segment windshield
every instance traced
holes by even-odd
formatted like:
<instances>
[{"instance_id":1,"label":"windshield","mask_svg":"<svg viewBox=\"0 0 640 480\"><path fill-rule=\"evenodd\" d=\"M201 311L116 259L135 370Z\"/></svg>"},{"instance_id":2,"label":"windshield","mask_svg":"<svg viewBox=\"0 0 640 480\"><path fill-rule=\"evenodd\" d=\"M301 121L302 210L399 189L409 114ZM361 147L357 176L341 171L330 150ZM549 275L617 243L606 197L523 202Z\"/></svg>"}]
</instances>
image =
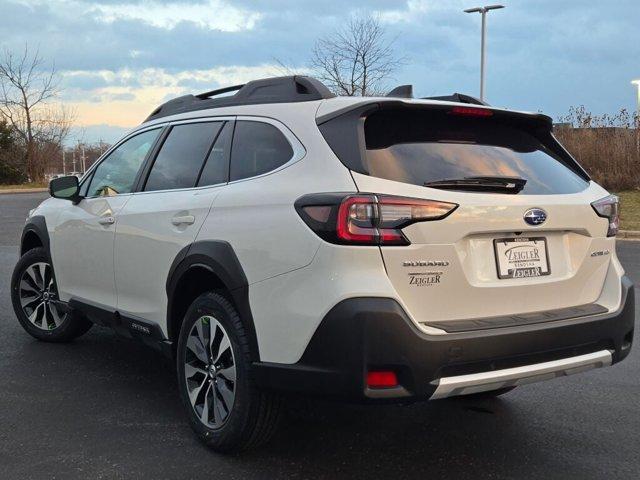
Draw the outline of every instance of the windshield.
<instances>
[{"instance_id":1,"label":"windshield","mask_svg":"<svg viewBox=\"0 0 640 480\"><path fill-rule=\"evenodd\" d=\"M533 134L516 127L487 118L454 117L442 113L390 112L375 112L365 120L366 164L369 175L396 181L418 185L445 180L457 180L473 177L515 177L527 180L520 194L559 194L574 193L584 190L588 183L562 163L561 155L553 151L554 145L545 145Z\"/></svg>"}]
</instances>

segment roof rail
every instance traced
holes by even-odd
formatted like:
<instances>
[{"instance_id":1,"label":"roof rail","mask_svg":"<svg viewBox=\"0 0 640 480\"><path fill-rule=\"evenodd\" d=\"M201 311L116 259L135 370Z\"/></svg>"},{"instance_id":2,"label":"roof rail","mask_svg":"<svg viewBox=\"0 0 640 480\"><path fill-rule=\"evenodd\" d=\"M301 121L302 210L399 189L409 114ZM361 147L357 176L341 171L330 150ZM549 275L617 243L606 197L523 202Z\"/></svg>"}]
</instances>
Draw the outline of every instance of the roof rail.
<instances>
[{"instance_id":1,"label":"roof rail","mask_svg":"<svg viewBox=\"0 0 640 480\"><path fill-rule=\"evenodd\" d=\"M311 101L331 98L335 96L323 83L312 77L295 75L297 76L275 77L251 81L246 84L226 87L196 95L185 95L171 100L159 106L146 118L144 122L175 114L206 109L232 106L256 104L298 102ZM218 97L218 96L233 91L238 91L233 95Z\"/></svg>"},{"instance_id":2,"label":"roof rail","mask_svg":"<svg viewBox=\"0 0 640 480\"><path fill-rule=\"evenodd\" d=\"M228 92L240 90L245 84L238 85L232 86L218 89L207 92L201 94L195 95L196 98L201 99L205 99Z\"/></svg>"},{"instance_id":3,"label":"roof rail","mask_svg":"<svg viewBox=\"0 0 640 480\"><path fill-rule=\"evenodd\" d=\"M422 97L422 99L444 101L472 104L477 105L490 106L489 104L475 97L468 95L459 93L455 93L448 96L442 96Z\"/></svg>"},{"instance_id":4,"label":"roof rail","mask_svg":"<svg viewBox=\"0 0 640 480\"><path fill-rule=\"evenodd\" d=\"M413 85L401 85L396 87L386 94L386 97L407 98L413 98Z\"/></svg>"}]
</instances>

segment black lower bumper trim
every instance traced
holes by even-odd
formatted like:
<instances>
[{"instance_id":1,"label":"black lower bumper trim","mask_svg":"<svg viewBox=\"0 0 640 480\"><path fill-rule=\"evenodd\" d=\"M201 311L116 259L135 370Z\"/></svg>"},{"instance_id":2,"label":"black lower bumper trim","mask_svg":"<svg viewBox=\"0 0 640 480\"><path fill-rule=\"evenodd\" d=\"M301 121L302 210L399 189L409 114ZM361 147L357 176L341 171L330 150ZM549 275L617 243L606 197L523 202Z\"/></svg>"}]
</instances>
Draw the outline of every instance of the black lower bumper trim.
<instances>
[{"instance_id":1,"label":"black lower bumper trim","mask_svg":"<svg viewBox=\"0 0 640 480\"><path fill-rule=\"evenodd\" d=\"M608 312L608 309L596 303L544 311L526 314L493 317L480 319L460 320L437 322L426 322L424 325L438 328L450 333L481 330L493 328L502 328L506 327L530 325L540 323L571 319L601 314Z\"/></svg>"},{"instance_id":2,"label":"black lower bumper trim","mask_svg":"<svg viewBox=\"0 0 640 480\"><path fill-rule=\"evenodd\" d=\"M389 401L389 395L369 395L365 383L366 372L371 369L393 369L405 394L393 398L397 400L429 398L435 389L434 380L445 377L497 370L571 357L606 349L611 350L613 363L619 362L628 355L632 343L635 314L635 301L633 285L625 276L622 280L622 307L616 312L548 322L440 335L428 335L418 329L395 300L387 298L351 298L338 303L324 318L311 340L300 361L291 365L261 362L255 363L253 371L256 383L263 388L364 401Z\"/></svg>"}]
</instances>

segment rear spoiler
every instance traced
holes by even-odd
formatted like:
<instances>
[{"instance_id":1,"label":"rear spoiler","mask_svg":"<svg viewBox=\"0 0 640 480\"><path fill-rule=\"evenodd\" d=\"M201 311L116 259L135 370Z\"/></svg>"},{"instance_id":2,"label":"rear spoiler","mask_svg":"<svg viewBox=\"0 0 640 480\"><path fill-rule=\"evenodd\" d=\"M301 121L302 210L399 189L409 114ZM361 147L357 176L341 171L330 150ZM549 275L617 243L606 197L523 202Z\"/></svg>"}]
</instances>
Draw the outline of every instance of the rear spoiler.
<instances>
[{"instance_id":1,"label":"rear spoiler","mask_svg":"<svg viewBox=\"0 0 640 480\"><path fill-rule=\"evenodd\" d=\"M419 110L450 110L456 107L453 103L457 102L445 103L443 100L450 97L441 97L443 103L418 103L393 100L386 101L382 100L372 100L372 101L349 106L323 115L316 118L316 124L319 126L333 119L343 115L356 116L365 116L379 110L396 109ZM519 124L524 123L541 127L553 128L553 119L545 114L522 112L492 108L487 105L480 105L464 104L457 106L470 109L476 108L491 111L494 118L499 119L507 119L512 120Z\"/></svg>"}]
</instances>

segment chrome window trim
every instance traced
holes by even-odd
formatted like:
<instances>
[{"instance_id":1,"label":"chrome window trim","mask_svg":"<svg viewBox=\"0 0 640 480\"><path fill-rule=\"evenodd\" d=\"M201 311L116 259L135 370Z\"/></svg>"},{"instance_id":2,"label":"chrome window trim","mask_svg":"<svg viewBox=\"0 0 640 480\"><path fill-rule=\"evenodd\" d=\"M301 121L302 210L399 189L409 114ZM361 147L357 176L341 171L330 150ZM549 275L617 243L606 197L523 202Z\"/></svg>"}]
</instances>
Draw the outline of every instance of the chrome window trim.
<instances>
[{"instance_id":1,"label":"chrome window trim","mask_svg":"<svg viewBox=\"0 0 640 480\"><path fill-rule=\"evenodd\" d=\"M212 185L160 190L131 192L106 197L98 196L87 197L83 199L110 198L123 195L140 195L157 193L191 191L198 191L227 185L231 185L267 176L278 172L303 159L306 155L306 150L300 141L290 129L280 121L270 117L243 115L222 115L220 116L206 116L155 123L132 131L111 147L91 166L83 176L82 180L91 176L96 168L119 146L131 138L146 131L190 123L204 123L220 121L250 121L266 123L272 125L282 133L289 143L293 151L293 155L287 162L273 170L254 176L228 182L224 182Z\"/></svg>"},{"instance_id":2,"label":"chrome window trim","mask_svg":"<svg viewBox=\"0 0 640 480\"><path fill-rule=\"evenodd\" d=\"M297 162L306 156L306 150L302 144L289 128L281 122L275 119L268 117L239 115L239 116L200 117L188 119L183 119L164 123L163 126L171 126L192 123L201 123L217 121L240 121L242 120L260 122L270 124L279 130L285 137L291 146L293 153L292 157L287 162L273 170L256 176L241 179L229 182L224 182L212 185L190 187L178 189L171 189L133 192L134 195L140 195L158 193L174 192L195 191L235 184L267 176L280 171L288 167Z\"/></svg>"},{"instance_id":3,"label":"chrome window trim","mask_svg":"<svg viewBox=\"0 0 640 480\"><path fill-rule=\"evenodd\" d=\"M132 195L144 195L160 193L176 192L193 191L199 191L208 189L213 188L217 188L223 186L225 186L229 183L223 182L225 183L220 183L216 184L197 187L190 187L159 190L145 191L133 192Z\"/></svg>"}]
</instances>

